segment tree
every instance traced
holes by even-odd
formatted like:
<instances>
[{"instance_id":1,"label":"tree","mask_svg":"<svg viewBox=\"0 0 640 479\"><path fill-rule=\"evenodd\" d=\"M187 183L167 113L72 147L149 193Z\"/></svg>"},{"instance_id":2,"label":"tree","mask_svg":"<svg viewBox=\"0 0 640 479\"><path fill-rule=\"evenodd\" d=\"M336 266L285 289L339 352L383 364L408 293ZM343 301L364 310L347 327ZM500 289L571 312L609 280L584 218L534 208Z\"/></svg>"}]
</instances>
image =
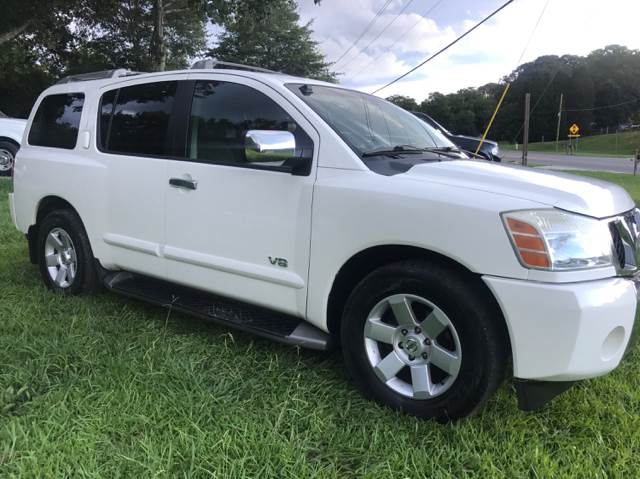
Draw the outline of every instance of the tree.
<instances>
[{"instance_id":1,"label":"tree","mask_svg":"<svg viewBox=\"0 0 640 479\"><path fill-rule=\"evenodd\" d=\"M89 69L112 68L128 68L140 71L158 71L185 67L188 60L203 51L206 43L205 27L209 6L214 3L203 0L89 0L84 16L76 20L76 33L78 44L71 53L68 63L71 71L85 71Z\"/></svg>"},{"instance_id":2,"label":"tree","mask_svg":"<svg viewBox=\"0 0 640 479\"><path fill-rule=\"evenodd\" d=\"M35 99L40 92L52 84L55 78L49 71L37 62L37 56L23 46L12 42L0 48L0 110L12 117L26 118L29 113Z\"/></svg>"},{"instance_id":3,"label":"tree","mask_svg":"<svg viewBox=\"0 0 640 479\"><path fill-rule=\"evenodd\" d=\"M555 139L559 98L562 93L564 99L560 137L565 138L567 128L574 122L579 123L582 135L619 126L640 117L640 84L637 80L640 76L640 50L633 50L617 45L609 45L586 56L566 55L561 56L549 55L521 65L503 79L503 84L492 83L476 88L467 88L451 94L432 93L420 104L419 109L428 114L454 132L477 135L483 132L504 88L504 82L510 82L511 86L492 127L490 138L522 142L524 117L524 99L526 92L531 94L530 138L534 141Z\"/></svg>"},{"instance_id":4,"label":"tree","mask_svg":"<svg viewBox=\"0 0 640 479\"><path fill-rule=\"evenodd\" d=\"M407 96L399 95L393 95L385 99L404 109L410 111L414 111L418 110L418 105L415 99Z\"/></svg>"},{"instance_id":5,"label":"tree","mask_svg":"<svg viewBox=\"0 0 640 479\"><path fill-rule=\"evenodd\" d=\"M300 26L295 2L291 0L229 0L221 10L225 31L219 36L217 45L209 51L210 55L221 60L258 66L294 75L315 78L330 81L336 81L336 74L330 71L330 64L326 62L315 41L311 37L311 22Z\"/></svg>"},{"instance_id":6,"label":"tree","mask_svg":"<svg viewBox=\"0 0 640 479\"><path fill-rule=\"evenodd\" d=\"M0 45L4 46L20 37L29 36L35 37L37 41L42 41L47 38L49 39L66 31L66 27L73 17L75 12L80 12L83 8L84 0L2 0L2 14L0 18Z\"/></svg>"}]
</instances>

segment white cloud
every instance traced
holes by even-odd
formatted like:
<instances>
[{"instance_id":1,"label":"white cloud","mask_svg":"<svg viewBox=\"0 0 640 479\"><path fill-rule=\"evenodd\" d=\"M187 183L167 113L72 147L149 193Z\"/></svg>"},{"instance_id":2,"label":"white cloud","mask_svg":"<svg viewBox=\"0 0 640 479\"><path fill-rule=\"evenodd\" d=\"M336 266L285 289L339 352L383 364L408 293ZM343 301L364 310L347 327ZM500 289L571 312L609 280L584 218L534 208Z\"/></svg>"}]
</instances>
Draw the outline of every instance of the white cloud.
<instances>
[{"instance_id":1,"label":"white cloud","mask_svg":"<svg viewBox=\"0 0 640 479\"><path fill-rule=\"evenodd\" d=\"M367 50L356 57L356 52L376 36L385 25L392 20L405 3L399 0L392 3L371 30L335 69L345 73L341 78L341 83L369 92L393 79L448 43L499 5L500 1L482 3L486 11L478 11L476 0L444 0L457 3L460 17L453 20L450 7L442 19L442 8L436 8L428 19L420 19L418 10L427 2L418 2L397 18L391 26ZM496 81L513 70L544 5L544 0L517 0L486 24L482 26L442 55L402 81L382 91L379 95L406 94L422 101L430 92L439 91L447 93L469 86L477 86ZM621 44L633 48L640 48L640 36L637 32L640 15L640 3L636 0L607 0L606 5L600 0L582 0L578 1L551 0L522 62L530 61L541 55L552 54L572 54L583 55L609 44ZM323 1L320 7L314 6L312 0L301 0L299 8L303 22L315 18L312 28L316 39L329 60L335 60L357 37L382 5L384 0ZM398 37L413 25L414 29L389 50ZM352 76L368 64L360 76Z\"/></svg>"}]
</instances>

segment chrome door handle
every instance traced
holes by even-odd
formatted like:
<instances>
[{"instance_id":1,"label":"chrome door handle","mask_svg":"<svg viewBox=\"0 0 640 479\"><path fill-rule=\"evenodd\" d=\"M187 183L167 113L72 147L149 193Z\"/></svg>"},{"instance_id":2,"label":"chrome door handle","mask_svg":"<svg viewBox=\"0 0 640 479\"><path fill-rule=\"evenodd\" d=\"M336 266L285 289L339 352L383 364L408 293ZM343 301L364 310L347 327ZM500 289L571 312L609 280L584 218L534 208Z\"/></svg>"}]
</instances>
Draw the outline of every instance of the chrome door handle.
<instances>
[{"instance_id":1,"label":"chrome door handle","mask_svg":"<svg viewBox=\"0 0 640 479\"><path fill-rule=\"evenodd\" d=\"M179 178L172 178L168 181L170 185L175 187L180 188L192 190L196 190L198 182L194 180L190 180Z\"/></svg>"}]
</instances>

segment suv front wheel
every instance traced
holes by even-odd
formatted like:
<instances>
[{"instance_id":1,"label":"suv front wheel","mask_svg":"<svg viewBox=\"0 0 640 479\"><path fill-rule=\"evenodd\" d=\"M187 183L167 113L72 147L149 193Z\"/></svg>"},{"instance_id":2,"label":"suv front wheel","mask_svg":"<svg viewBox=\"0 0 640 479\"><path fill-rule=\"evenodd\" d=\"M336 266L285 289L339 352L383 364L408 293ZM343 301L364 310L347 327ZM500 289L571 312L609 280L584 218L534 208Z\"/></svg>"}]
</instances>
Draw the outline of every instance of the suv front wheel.
<instances>
[{"instance_id":1,"label":"suv front wheel","mask_svg":"<svg viewBox=\"0 0 640 479\"><path fill-rule=\"evenodd\" d=\"M76 294L95 291L99 285L96 265L87 235L80 219L76 213L70 210L57 210L47 215L41 222L38 229L37 247L39 268L43 279L48 288L56 292L71 294Z\"/></svg>"},{"instance_id":2,"label":"suv front wheel","mask_svg":"<svg viewBox=\"0 0 640 479\"><path fill-rule=\"evenodd\" d=\"M486 289L456 269L437 262L404 261L382 267L370 274L354 289L346 305L341 327L341 341L346 365L355 383L365 394L380 403L419 417L432 418L443 421L465 417L478 410L497 389L504 377L508 352L508 345L504 327L494 305L485 297Z\"/></svg>"}]
</instances>

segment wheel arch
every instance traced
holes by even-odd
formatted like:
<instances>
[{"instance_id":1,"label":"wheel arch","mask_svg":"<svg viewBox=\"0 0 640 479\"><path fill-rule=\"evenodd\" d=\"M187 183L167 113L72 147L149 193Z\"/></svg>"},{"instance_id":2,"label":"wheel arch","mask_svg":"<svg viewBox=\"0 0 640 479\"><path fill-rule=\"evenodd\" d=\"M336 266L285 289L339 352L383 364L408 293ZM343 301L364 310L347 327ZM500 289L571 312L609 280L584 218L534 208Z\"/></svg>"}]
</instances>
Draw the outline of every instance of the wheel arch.
<instances>
[{"instance_id":1,"label":"wheel arch","mask_svg":"<svg viewBox=\"0 0 640 479\"><path fill-rule=\"evenodd\" d=\"M38 264L37 251L37 242L39 226L43 218L45 218L51 212L64 209L73 211L77 215L82 223L82 219L77 210L70 202L59 196L55 195L49 195L44 197L38 202L35 213L35 222L28 228L27 239L28 237L29 254L30 260L32 264Z\"/></svg>"},{"instance_id":2,"label":"wheel arch","mask_svg":"<svg viewBox=\"0 0 640 479\"><path fill-rule=\"evenodd\" d=\"M20 146L20 142L18 141L14 138L0 135L0 141L7 141L13 143L19 150Z\"/></svg>"},{"instance_id":3,"label":"wheel arch","mask_svg":"<svg viewBox=\"0 0 640 479\"><path fill-rule=\"evenodd\" d=\"M327 308L327 328L334 338L339 338L340 325L344 308L350 294L359 282L376 269L394 262L412 259L417 259L446 265L464 276L478 288L491 306L496 312L504 329L505 337L509 338L507 323L503 315L502 310L493 293L479 275L453 259L440 253L414 246L400 245L382 245L371 247L356 253L343 264L335 277L329 294ZM510 339L507 346L511 349Z\"/></svg>"}]
</instances>

